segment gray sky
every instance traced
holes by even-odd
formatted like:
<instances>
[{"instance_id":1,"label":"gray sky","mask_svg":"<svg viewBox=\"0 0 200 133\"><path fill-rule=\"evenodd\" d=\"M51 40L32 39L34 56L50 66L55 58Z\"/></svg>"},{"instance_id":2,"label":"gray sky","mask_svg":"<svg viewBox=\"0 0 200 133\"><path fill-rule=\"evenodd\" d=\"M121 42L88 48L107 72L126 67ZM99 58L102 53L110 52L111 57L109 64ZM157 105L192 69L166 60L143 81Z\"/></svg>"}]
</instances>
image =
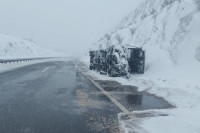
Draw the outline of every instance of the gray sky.
<instances>
[{"instance_id":1,"label":"gray sky","mask_svg":"<svg viewBox=\"0 0 200 133\"><path fill-rule=\"evenodd\" d=\"M83 55L93 42L95 42L106 33L112 30L121 20L125 16L131 11L132 11L137 4L139 0L0 0L0 32L19 37L21 38L32 39L42 46L47 48L54 49L65 52L69 54L78 55Z\"/></svg>"}]
</instances>

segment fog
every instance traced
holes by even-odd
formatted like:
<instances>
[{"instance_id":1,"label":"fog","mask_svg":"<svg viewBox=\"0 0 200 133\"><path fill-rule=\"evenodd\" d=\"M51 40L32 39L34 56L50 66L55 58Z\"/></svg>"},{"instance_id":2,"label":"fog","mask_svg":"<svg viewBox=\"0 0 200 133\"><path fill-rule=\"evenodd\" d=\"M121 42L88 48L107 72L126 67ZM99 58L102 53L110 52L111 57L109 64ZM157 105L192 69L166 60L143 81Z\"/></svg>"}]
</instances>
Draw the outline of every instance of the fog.
<instances>
[{"instance_id":1,"label":"fog","mask_svg":"<svg viewBox=\"0 0 200 133\"><path fill-rule=\"evenodd\" d=\"M59 51L64 52L71 55L81 55L85 53L92 43L96 42L100 38L106 33L112 30L116 25L120 23L121 19L134 9L134 7L138 4L138 0L73 0L0 0L0 15L1 19L0 26L0 32L8 34L14 36L27 39L31 39L37 42L40 46Z\"/></svg>"}]
</instances>

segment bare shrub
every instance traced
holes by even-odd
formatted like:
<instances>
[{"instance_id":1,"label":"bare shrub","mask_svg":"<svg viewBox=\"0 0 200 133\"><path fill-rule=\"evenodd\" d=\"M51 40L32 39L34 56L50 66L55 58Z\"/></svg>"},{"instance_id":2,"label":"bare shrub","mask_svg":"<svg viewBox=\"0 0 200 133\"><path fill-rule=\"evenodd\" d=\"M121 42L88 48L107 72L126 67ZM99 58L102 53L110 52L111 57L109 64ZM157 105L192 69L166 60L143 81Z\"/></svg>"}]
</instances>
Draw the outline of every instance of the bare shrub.
<instances>
[{"instance_id":1,"label":"bare shrub","mask_svg":"<svg viewBox=\"0 0 200 133\"><path fill-rule=\"evenodd\" d=\"M99 44L99 49L102 49L102 44L103 43Z\"/></svg>"},{"instance_id":2,"label":"bare shrub","mask_svg":"<svg viewBox=\"0 0 200 133\"><path fill-rule=\"evenodd\" d=\"M142 13L141 20L142 20L146 18L147 16L148 15L144 13L143 15Z\"/></svg>"},{"instance_id":3,"label":"bare shrub","mask_svg":"<svg viewBox=\"0 0 200 133\"><path fill-rule=\"evenodd\" d=\"M196 50L195 58L199 61L200 61L200 45Z\"/></svg>"},{"instance_id":4,"label":"bare shrub","mask_svg":"<svg viewBox=\"0 0 200 133\"><path fill-rule=\"evenodd\" d=\"M115 37L115 38L118 42L118 44L122 44L123 40L123 39L118 33Z\"/></svg>"},{"instance_id":5,"label":"bare shrub","mask_svg":"<svg viewBox=\"0 0 200 133\"><path fill-rule=\"evenodd\" d=\"M111 39L111 35L107 34L104 35L107 41L109 41Z\"/></svg>"},{"instance_id":6,"label":"bare shrub","mask_svg":"<svg viewBox=\"0 0 200 133\"><path fill-rule=\"evenodd\" d=\"M135 34L136 30L135 28L131 28L130 31L132 36Z\"/></svg>"},{"instance_id":7,"label":"bare shrub","mask_svg":"<svg viewBox=\"0 0 200 133\"><path fill-rule=\"evenodd\" d=\"M200 0L194 0L194 1L196 4L198 9L200 10Z\"/></svg>"},{"instance_id":8,"label":"bare shrub","mask_svg":"<svg viewBox=\"0 0 200 133\"><path fill-rule=\"evenodd\" d=\"M162 8L166 7L166 6L170 5L175 2L179 0L164 0L163 5L162 3Z\"/></svg>"},{"instance_id":9,"label":"bare shrub","mask_svg":"<svg viewBox=\"0 0 200 133\"><path fill-rule=\"evenodd\" d=\"M153 8L150 13L152 15L154 15L156 12L157 11Z\"/></svg>"},{"instance_id":10,"label":"bare shrub","mask_svg":"<svg viewBox=\"0 0 200 133\"><path fill-rule=\"evenodd\" d=\"M11 42L10 42L7 44L11 47L13 47L13 43Z\"/></svg>"}]
</instances>

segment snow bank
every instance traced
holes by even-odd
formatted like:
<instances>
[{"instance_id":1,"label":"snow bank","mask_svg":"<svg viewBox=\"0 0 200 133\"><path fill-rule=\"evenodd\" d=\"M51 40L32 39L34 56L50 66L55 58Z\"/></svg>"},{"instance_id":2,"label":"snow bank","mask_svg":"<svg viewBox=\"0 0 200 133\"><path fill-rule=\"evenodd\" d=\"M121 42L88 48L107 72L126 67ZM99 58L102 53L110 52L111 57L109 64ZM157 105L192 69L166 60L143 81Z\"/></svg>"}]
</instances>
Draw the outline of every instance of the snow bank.
<instances>
[{"instance_id":1,"label":"snow bank","mask_svg":"<svg viewBox=\"0 0 200 133\"><path fill-rule=\"evenodd\" d=\"M8 59L25 58L29 58L46 57L53 57L62 56L62 55L53 51L42 48L38 46L33 42L31 41L18 38L9 36L8 35L0 34L0 59Z\"/></svg>"},{"instance_id":2,"label":"snow bank","mask_svg":"<svg viewBox=\"0 0 200 133\"><path fill-rule=\"evenodd\" d=\"M138 115L145 114L145 115L149 114L152 114L152 116L150 117L137 118L133 120L123 120L123 123L121 123L121 126L124 127L124 132L128 133L133 131L139 133L185 133L199 133L200 129L199 126L199 122L200 116L196 114L198 114L200 110L199 108L193 109L191 109L187 108L189 109L185 109L163 110L152 110L137 112L134 113ZM132 126L135 125L135 127Z\"/></svg>"},{"instance_id":3,"label":"snow bank","mask_svg":"<svg viewBox=\"0 0 200 133\"><path fill-rule=\"evenodd\" d=\"M166 117L162 116L151 119L152 118L145 120L145 121L142 125L142 127L146 127L145 128L148 132L155 133L178 133L176 132L185 133L199 133L200 131L199 123L200 115L198 115L200 111L200 108L192 109L187 108L189 109L180 109L165 111L170 116ZM154 123L158 123L156 122L160 121L159 127ZM162 112L164 112L163 110Z\"/></svg>"}]
</instances>

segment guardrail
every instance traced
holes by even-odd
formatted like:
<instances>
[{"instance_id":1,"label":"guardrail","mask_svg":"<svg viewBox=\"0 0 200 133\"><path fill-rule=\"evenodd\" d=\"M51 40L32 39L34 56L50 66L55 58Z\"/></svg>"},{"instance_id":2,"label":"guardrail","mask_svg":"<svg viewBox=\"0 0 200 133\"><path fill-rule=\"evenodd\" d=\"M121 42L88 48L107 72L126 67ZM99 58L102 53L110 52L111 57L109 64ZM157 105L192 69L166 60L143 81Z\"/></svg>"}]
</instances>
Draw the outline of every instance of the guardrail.
<instances>
[{"instance_id":1,"label":"guardrail","mask_svg":"<svg viewBox=\"0 0 200 133\"><path fill-rule=\"evenodd\" d=\"M11 59L0 59L0 64L14 63L17 62L25 62L35 60L40 60L45 59L56 58L54 57L47 57L45 58L25 58Z\"/></svg>"}]
</instances>

